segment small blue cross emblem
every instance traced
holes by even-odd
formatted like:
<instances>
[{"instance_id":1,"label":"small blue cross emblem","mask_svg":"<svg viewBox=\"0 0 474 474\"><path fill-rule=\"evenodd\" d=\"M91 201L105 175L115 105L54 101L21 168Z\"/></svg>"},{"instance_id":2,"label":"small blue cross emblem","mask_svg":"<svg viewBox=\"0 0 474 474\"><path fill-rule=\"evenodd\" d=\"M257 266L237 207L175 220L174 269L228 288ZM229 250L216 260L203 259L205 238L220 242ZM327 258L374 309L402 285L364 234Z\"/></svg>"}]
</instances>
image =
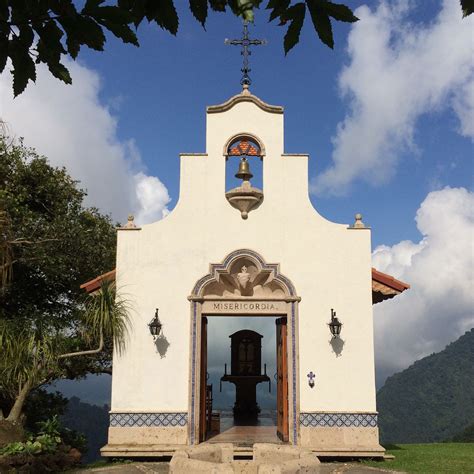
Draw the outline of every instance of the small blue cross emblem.
<instances>
[{"instance_id":1,"label":"small blue cross emblem","mask_svg":"<svg viewBox=\"0 0 474 474\"><path fill-rule=\"evenodd\" d=\"M315 375L311 370L307 375L308 379L309 386L312 388L315 384L315 380L314 380L316 376Z\"/></svg>"}]
</instances>

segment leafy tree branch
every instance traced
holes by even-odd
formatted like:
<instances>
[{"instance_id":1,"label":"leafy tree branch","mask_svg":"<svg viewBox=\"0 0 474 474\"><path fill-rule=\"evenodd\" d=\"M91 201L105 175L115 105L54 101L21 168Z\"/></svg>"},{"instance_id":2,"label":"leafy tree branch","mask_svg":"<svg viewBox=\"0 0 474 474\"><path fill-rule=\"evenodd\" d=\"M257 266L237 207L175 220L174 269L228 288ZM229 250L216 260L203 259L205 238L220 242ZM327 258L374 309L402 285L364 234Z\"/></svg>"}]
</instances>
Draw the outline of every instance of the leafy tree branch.
<instances>
[{"instance_id":1,"label":"leafy tree branch","mask_svg":"<svg viewBox=\"0 0 474 474\"><path fill-rule=\"evenodd\" d=\"M15 97L24 91L29 81L36 81L36 65L44 63L54 77L68 84L73 83L70 74L63 62L64 57L76 59L82 47L104 51L107 32L124 42L139 47L138 28L145 21L176 35L179 28L179 19L174 0L116 0L106 4L104 0L87 0L82 9L78 9L73 0L30 0L21 2L14 0L0 0L0 73L4 70L9 58L13 67L13 90ZM279 26L287 27L283 44L286 55L298 42L307 11L319 39L330 48L335 47L331 21L354 22L358 20L349 6L325 0L268 0L265 7L269 12L269 21L279 20ZM262 6L263 0L189 0L188 5L193 17L205 28L209 11L222 13L228 11L246 21L254 21L254 11ZM463 18L474 12L474 0L460 0Z\"/></svg>"},{"instance_id":2,"label":"leafy tree branch","mask_svg":"<svg viewBox=\"0 0 474 474\"><path fill-rule=\"evenodd\" d=\"M65 170L50 166L46 158L38 156L35 151L0 135L0 324L2 355L0 359L0 410L11 419L21 419L25 398L32 389L59 378L78 379L89 373L110 373L113 340L119 349L121 337L125 339L127 320L127 306L114 298L115 288L102 288L100 294L85 298L80 284L112 268L115 263L116 229L109 217L101 215L96 209L83 207L84 192Z\"/></svg>"},{"instance_id":3,"label":"leafy tree branch","mask_svg":"<svg viewBox=\"0 0 474 474\"><path fill-rule=\"evenodd\" d=\"M55 334L45 332L38 328L30 329L19 328L11 322L4 320L0 320L0 345L3 350L2 358L0 362L0 388L3 393L8 393L14 401L6 420L12 422L20 422L25 402L28 395L32 390L61 377L63 371L62 360L75 357L96 355L104 350L104 335L112 340L119 351L123 351L125 347L129 322L128 316L129 310L128 304L115 291L114 282L102 281L100 289L95 293L86 297L83 314L82 342L91 345L98 341L98 347L94 349L86 349L63 353L65 341L68 337L67 331L61 331Z\"/></svg>"}]
</instances>

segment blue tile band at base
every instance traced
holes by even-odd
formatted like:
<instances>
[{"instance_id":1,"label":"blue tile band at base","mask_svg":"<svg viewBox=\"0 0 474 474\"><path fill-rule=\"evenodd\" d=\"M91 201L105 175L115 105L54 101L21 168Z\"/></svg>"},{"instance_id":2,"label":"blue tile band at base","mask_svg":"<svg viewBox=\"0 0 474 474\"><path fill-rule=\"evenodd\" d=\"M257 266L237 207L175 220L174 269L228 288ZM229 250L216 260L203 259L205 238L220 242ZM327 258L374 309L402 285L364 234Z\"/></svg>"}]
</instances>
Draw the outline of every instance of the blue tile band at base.
<instances>
[{"instance_id":1,"label":"blue tile band at base","mask_svg":"<svg viewBox=\"0 0 474 474\"><path fill-rule=\"evenodd\" d=\"M187 425L187 413L183 412L184 413L110 413L110 426L113 427L182 427Z\"/></svg>"},{"instance_id":2,"label":"blue tile band at base","mask_svg":"<svg viewBox=\"0 0 474 474\"><path fill-rule=\"evenodd\" d=\"M377 427L377 414L371 413L300 413L300 425L304 427Z\"/></svg>"}]
</instances>

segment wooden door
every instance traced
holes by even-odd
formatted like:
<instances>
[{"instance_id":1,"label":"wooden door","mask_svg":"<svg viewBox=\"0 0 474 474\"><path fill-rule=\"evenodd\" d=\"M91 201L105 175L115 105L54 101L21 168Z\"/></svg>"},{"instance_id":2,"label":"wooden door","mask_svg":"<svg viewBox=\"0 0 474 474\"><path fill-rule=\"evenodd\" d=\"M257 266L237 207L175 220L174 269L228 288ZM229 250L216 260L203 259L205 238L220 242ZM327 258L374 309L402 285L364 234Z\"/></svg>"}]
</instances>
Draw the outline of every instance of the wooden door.
<instances>
[{"instance_id":1,"label":"wooden door","mask_svg":"<svg viewBox=\"0 0 474 474\"><path fill-rule=\"evenodd\" d=\"M277 435L282 441L287 442L289 438L288 427L288 377L287 354L287 318L280 318L276 320L276 333L277 367Z\"/></svg>"},{"instance_id":2,"label":"wooden door","mask_svg":"<svg viewBox=\"0 0 474 474\"><path fill-rule=\"evenodd\" d=\"M203 316L201 324L201 354L200 377L200 400L199 423L199 441L202 442L206 440L206 435L207 419L206 414L207 402L206 397L207 399L207 318Z\"/></svg>"}]
</instances>

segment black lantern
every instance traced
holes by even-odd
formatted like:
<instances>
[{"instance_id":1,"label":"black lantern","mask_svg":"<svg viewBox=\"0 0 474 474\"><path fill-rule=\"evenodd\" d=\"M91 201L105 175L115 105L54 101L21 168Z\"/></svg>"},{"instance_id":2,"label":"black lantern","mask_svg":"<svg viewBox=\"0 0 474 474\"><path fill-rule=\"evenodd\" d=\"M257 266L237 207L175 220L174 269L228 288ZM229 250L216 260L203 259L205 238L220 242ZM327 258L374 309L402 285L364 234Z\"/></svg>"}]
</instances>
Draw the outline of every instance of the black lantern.
<instances>
[{"instance_id":1,"label":"black lantern","mask_svg":"<svg viewBox=\"0 0 474 474\"><path fill-rule=\"evenodd\" d=\"M155 311L155 313L154 317L148 325L149 327L150 332L153 337L154 341L158 335L159 337L160 331L161 333L162 324L159 319L158 314L158 307Z\"/></svg>"},{"instance_id":2,"label":"black lantern","mask_svg":"<svg viewBox=\"0 0 474 474\"><path fill-rule=\"evenodd\" d=\"M328 324L332 335L333 335L333 339L339 336L341 331L342 325L342 324L336 316L336 312L332 309L331 310L331 322Z\"/></svg>"}]
</instances>

